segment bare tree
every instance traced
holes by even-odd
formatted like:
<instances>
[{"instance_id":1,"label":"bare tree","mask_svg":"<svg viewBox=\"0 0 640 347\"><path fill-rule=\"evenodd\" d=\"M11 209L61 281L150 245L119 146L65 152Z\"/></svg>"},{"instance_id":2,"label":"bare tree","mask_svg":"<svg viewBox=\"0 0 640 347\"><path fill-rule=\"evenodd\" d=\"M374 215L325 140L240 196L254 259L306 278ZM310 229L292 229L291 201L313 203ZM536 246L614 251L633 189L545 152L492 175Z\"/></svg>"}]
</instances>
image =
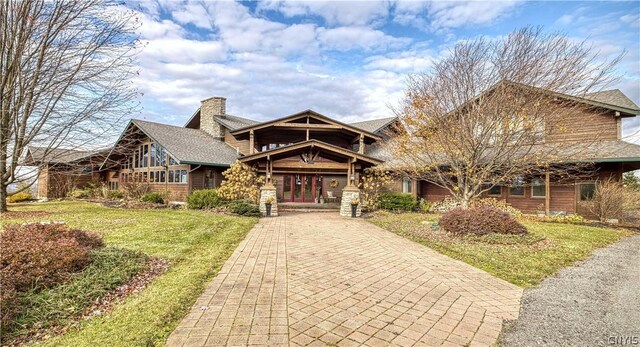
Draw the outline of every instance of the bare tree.
<instances>
[{"instance_id":1,"label":"bare tree","mask_svg":"<svg viewBox=\"0 0 640 347\"><path fill-rule=\"evenodd\" d=\"M451 51L428 72L410 77L402 107L396 111L407 131L390 143L395 157L388 162L389 167L416 179L423 179L448 190L451 195L465 207L473 199L497 185L509 185L518 178L550 175L555 181L573 178L588 171L588 164L576 164L577 160L596 152L589 144L566 141L572 125L567 116L587 112L604 112L582 101L589 92L596 91L612 82L612 70L621 57L605 62L599 62L597 54L584 42L577 43L560 34L545 34L541 28L526 27L496 40L483 38L457 43Z\"/></svg>"},{"instance_id":2,"label":"bare tree","mask_svg":"<svg viewBox=\"0 0 640 347\"><path fill-rule=\"evenodd\" d=\"M0 123L0 211L6 211L7 187L14 182L24 180L17 173L20 161L29 145L47 148L51 152L58 148L97 148L105 145L104 139L109 138L121 118L126 117L136 108L135 102L136 92L131 79L136 73L134 60L137 41L135 30L138 24L134 13L117 3L106 0L82 0L60 1L28 0L9 0L0 2L0 108L2 116Z\"/></svg>"}]
</instances>

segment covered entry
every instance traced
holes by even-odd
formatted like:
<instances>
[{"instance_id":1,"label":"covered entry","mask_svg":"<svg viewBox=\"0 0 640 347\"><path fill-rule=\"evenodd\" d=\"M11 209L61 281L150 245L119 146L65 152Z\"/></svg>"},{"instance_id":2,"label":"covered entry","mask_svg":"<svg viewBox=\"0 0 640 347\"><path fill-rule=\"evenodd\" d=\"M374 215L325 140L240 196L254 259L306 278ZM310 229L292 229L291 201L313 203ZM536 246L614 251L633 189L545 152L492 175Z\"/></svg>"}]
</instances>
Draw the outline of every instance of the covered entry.
<instances>
[{"instance_id":1,"label":"covered entry","mask_svg":"<svg viewBox=\"0 0 640 347\"><path fill-rule=\"evenodd\" d=\"M305 203L318 203L323 201L332 202L340 198L343 189L357 186L360 172L365 168L381 164L379 160L350 150L316 140L310 140L299 143L285 146L246 156L239 160L256 168L258 172L266 176L267 184L275 185L278 202Z\"/></svg>"}]
</instances>

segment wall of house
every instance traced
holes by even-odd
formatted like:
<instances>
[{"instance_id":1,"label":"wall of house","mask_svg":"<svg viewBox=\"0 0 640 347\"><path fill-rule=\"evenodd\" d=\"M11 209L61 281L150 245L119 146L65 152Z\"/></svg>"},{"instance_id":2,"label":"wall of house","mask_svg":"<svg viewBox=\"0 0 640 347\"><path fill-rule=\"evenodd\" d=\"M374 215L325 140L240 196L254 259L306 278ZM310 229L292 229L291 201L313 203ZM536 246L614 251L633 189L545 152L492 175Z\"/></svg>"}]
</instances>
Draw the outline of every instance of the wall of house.
<instances>
[{"instance_id":1,"label":"wall of house","mask_svg":"<svg viewBox=\"0 0 640 347\"><path fill-rule=\"evenodd\" d=\"M346 187L347 183L347 178L346 174L321 174L323 177L323 185L322 194L325 199L325 203L330 201L327 199L329 192L336 198L335 202L338 202L342 195L342 190ZM284 175L296 175L293 173L291 174L274 174L272 177L272 182L276 187L276 194L279 201L282 201L283 197L284 183ZM337 187L331 187L331 182L334 178L337 182Z\"/></svg>"},{"instance_id":2,"label":"wall of house","mask_svg":"<svg viewBox=\"0 0 640 347\"><path fill-rule=\"evenodd\" d=\"M547 135L546 142L575 141L593 142L597 140L601 141L606 140L618 140L618 121L614 115L614 111L601 112L585 110L577 110L568 114L562 114L562 119L558 120L552 117L551 123L559 125L561 130L555 132Z\"/></svg>"},{"instance_id":3,"label":"wall of house","mask_svg":"<svg viewBox=\"0 0 640 347\"><path fill-rule=\"evenodd\" d=\"M234 148L238 148L239 151L244 155L248 155L250 152L250 141L248 140L239 140L233 135L228 131L226 131L224 135L224 141L232 147Z\"/></svg>"},{"instance_id":4,"label":"wall of house","mask_svg":"<svg viewBox=\"0 0 640 347\"><path fill-rule=\"evenodd\" d=\"M77 168L70 169L67 167L53 167L46 165L40 172L38 178L38 191L37 193L39 198L56 199L65 197L74 189L82 189L91 183L101 181L101 175L97 172L83 174L74 172Z\"/></svg>"},{"instance_id":5,"label":"wall of house","mask_svg":"<svg viewBox=\"0 0 640 347\"><path fill-rule=\"evenodd\" d=\"M579 184L593 182L597 180L604 180L610 178L617 180L622 180L623 169L622 164L615 163L599 165L598 170L593 176L575 181L566 183L552 182L550 188L550 211L555 212L577 213L589 218L594 217L584 208L580 206L579 199ZM524 196L511 196L509 187L501 187L501 195L489 195L485 193L483 197L492 197L500 200L504 200L516 208L526 213L534 213L545 210L545 197L532 197L530 186L524 186ZM448 191L429 182L420 181L420 196L426 200L434 202L443 200L450 195ZM401 185L399 190L394 191L401 191Z\"/></svg>"},{"instance_id":6,"label":"wall of house","mask_svg":"<svg viewBox=\"0 0 640 347\"><path fill-rule=\"evenodd\" d=\"M40 169L38 173L37 188L37 197L40 198L47 198L48 196L48 165L45 165Z\"/></svg>"},{"instance_id":7,"label":"wall of house","mask_svg":"<svg viewBox=\"0 0 640 347\"><path fill-rule=\"evenodd\" d=\"M219 188L224 178L222 174L227 168L204 166L200 166L192 165L190 175L189 177L190 191L202 189L207 189L206 182L206 170L212 170L213 174L214 184L214 188Z\"/></svg>"}]
</instances>

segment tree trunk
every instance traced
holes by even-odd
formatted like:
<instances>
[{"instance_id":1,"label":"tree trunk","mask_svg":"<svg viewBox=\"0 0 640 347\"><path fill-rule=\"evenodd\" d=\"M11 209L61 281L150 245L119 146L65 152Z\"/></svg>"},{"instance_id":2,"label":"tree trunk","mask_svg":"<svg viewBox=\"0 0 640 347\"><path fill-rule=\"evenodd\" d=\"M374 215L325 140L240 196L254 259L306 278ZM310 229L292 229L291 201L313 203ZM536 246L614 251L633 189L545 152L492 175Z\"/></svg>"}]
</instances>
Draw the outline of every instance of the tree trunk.
<instances>
[{"instance_id":1,"label":"tree trunk","mask_svg":"<svg viewBox=\"0 0 640 347\"><path fill-rule=\"evenodd\" d=\"M7 186L0 184L0 213L6 212L8 211L7 206L7 196L8 198L7 190Z\"/></svg>"}]
</instances>

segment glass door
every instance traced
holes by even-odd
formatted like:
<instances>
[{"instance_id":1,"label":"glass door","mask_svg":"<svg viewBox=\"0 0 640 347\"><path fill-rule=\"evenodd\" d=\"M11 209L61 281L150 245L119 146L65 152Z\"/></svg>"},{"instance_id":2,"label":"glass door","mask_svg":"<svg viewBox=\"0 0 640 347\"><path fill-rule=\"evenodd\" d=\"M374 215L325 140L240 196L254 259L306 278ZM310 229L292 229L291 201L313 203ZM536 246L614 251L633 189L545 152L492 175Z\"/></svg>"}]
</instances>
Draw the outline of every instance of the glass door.
<instances>
[{"instance_id":1,"label":"glass door","mask_svg":"<svg viewBox=\"0 0 640 347\"><path fill-rule=\"evenodd\" d=\"M292 182L293 176L289 175L285 175L283 178L283 201L293 201L292 188Z\"/></svg>"},{"instance_id":2,"label":"glass door","mask_svg":"<svg viewBox=\"0 0 640 347\"><path fill-rule=\"evenodd\" d=\"M304 200L304 190L303 181L305 177L304 175L296 175L293 177L294 197L293 201L298 202L303 202Z\"/></svg>"}]
</instances>

